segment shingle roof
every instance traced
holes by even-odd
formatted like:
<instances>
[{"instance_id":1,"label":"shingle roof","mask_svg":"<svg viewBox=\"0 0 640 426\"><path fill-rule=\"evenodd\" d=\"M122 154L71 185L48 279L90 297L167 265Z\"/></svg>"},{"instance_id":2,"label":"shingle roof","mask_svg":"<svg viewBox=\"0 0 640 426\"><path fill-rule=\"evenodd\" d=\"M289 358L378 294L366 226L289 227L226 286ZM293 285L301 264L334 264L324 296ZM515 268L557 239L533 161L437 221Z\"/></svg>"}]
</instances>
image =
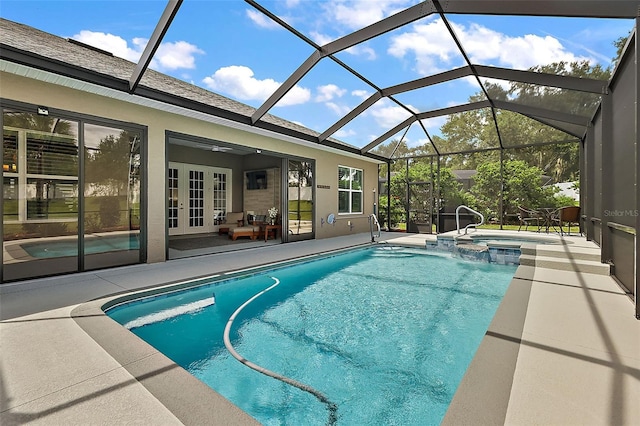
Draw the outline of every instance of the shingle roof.
<instances>
[{"instance_id":1,"label":"shingle roof","mask_svg":"<svg viewBox=\"0 0 640 426\"><path fill-rule=\"evenodd\" d=\"M127 84L135 68L136 64L129 61L80 43L56 36L26 25L0 18L0 49L9 47L72 67L94 73L103 75L105 79L121 79L123 84ZM140 87L192 101L245 117L247 123L256 109L252 107L186 82L147 68L140 82ZM316 138L319 133L300 125L267 113L261 120L271 124ZM332 142L347 147L351 146L332 138Z\"/></svg>"}]
</instances>

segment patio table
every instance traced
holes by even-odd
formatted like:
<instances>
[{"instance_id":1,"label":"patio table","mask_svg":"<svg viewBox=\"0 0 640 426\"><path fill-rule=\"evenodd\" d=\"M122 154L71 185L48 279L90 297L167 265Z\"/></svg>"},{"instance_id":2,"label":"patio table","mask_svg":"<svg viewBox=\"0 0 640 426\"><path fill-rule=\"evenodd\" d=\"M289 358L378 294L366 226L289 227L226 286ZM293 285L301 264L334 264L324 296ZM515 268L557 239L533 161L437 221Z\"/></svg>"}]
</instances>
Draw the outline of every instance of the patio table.
<instances>
[{"instance_id":1,"label":"patio table","mask_svg":"<svg viewBox=\"0 0 640 426\"><path fill-rule=\"evenodd\" d=\"M543 220L543 224L540 229L545 228L545 232L549 234L549 228L553 227L555 231L555 227L553 224L554 213L558 210L554 207L544 207L537 209L541 216Z\"/></svg>"}]
</instances>

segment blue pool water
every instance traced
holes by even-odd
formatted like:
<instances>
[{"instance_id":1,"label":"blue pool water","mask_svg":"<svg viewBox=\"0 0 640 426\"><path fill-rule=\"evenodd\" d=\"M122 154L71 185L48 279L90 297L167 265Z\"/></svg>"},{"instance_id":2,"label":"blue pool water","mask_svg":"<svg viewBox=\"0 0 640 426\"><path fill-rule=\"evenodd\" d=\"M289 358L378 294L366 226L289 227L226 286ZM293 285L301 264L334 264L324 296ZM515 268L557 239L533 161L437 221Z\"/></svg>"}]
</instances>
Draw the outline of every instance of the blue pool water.
<instances>
[{"instance_id":1,"label":"blue pool water","mask_svg":"<svg viewBox=\"0 0 640 426\"><path fill-rule=\"evenodd\" d=\"M421 249L385 249L380 247L343 254L203 286L190 290L130 303L107 311L109 316L121 323L265 425L323 425L329 423L329 407L308 393L250 369L232 357L223 342L223 328L236 309L251 297L278 282L276 287L259 297L238 314L231 330L231 340L236 351L251 362L310 386L323 394L337 409L335 413L338 425L375 424L429 425L440 423L463 375L476 350L515 271L515 267L474 262L429 255Z\"/></svg>"},{"instance_id":2,"label":"blue pool water","mask_svg":"<svg viewBox=\"0 0 640 426\"><path fill-rule=\"evenodd\" d=\"M21 247L31 256L37 258L47 258L71 256L76 256L78 252L78 244L77 240L61 241L48 241L44 240L21 244ZM124 250L135 250L139 249L139 239L138 234L133 234L129 235L124 235L100 237L93 237L85 240L85 254L90 254Z\"/></svg>"}]
</instances>

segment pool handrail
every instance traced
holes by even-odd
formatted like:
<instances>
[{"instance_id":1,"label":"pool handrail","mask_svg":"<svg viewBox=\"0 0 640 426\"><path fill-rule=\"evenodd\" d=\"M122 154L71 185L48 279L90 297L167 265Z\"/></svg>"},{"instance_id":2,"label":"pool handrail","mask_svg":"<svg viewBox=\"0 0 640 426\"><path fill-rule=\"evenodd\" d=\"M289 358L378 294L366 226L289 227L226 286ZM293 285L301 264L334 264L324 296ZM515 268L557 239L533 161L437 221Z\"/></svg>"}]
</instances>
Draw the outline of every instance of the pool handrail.
<instances>
[{"instance_id":1,"label":"pool handrail","mask_svg":"<svg viewBox=\"0 0 640 426\"><path fill-rule=\"evenodd\" d=\"M463 208L472 213L478 215L481 219L479 223L468 224L464 229L464 235L467 235L468 228L480 226L484 224L484 216L479 212L465 205L461 205L456 208L455 214L456 216L456 223L457 233L460 234L460 226L459 211Z\"/></svg>"},{"instance_id":2,"label":"pool handrail","mask_svg":"<svg viewBox=\"0 0 640 426\"><path fill-rule=\"evenodd\" d=\"M369 217L370 228L371 240L372 243L375 242L374 227L373 229L374 224L374 222L377 227L377 237L380 238L381 236L381 227L376 215L373 212Z\"/></svg>"}]
</instances>

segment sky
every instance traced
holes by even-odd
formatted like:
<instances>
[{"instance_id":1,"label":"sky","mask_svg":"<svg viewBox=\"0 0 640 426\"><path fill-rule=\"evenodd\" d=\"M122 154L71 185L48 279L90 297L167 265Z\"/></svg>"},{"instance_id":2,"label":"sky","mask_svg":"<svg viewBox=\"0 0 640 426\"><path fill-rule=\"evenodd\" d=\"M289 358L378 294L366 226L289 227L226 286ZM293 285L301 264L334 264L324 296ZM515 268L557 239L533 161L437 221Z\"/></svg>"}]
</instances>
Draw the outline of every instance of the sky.
<instances>
[{"instance_id":1,"label":"sky","mask_svg":"<svg viewBox=\"0 0 640 426\"><path fill-rule=\"evenodd\" d=\"M151 68L257 108L314 52L314 48L242 0L185 0L152 61ZM336 54L336 58L359 72L366 81L354 76L329 58L325 58L310 71L268 112L321 133L377 90L369 82L380 89L467 65L438 15L432 15ZM476 64L522 69L554 62L583 60L609 67L616 52L614 41L629 34L635 20L447 15L448 19L471 61ZM0 16L62 37L75 39L110 52L136 63L166 6L166 1L152 0L133 1L115 0L105 1L1 0ZM417 0L286 0L262 1L258 2L317 44L322 45L416 4ZM385 97L332 136L361 148L410 116L409 113L390 100ZM417 113L465 103L481 89L475 80L466 78L396 95L397 99ZM427 139L415 124L405 136L408 146L422 145ZM423 121L428 131L437 135L445 117Z\"/></svg>"}]
</instances>

